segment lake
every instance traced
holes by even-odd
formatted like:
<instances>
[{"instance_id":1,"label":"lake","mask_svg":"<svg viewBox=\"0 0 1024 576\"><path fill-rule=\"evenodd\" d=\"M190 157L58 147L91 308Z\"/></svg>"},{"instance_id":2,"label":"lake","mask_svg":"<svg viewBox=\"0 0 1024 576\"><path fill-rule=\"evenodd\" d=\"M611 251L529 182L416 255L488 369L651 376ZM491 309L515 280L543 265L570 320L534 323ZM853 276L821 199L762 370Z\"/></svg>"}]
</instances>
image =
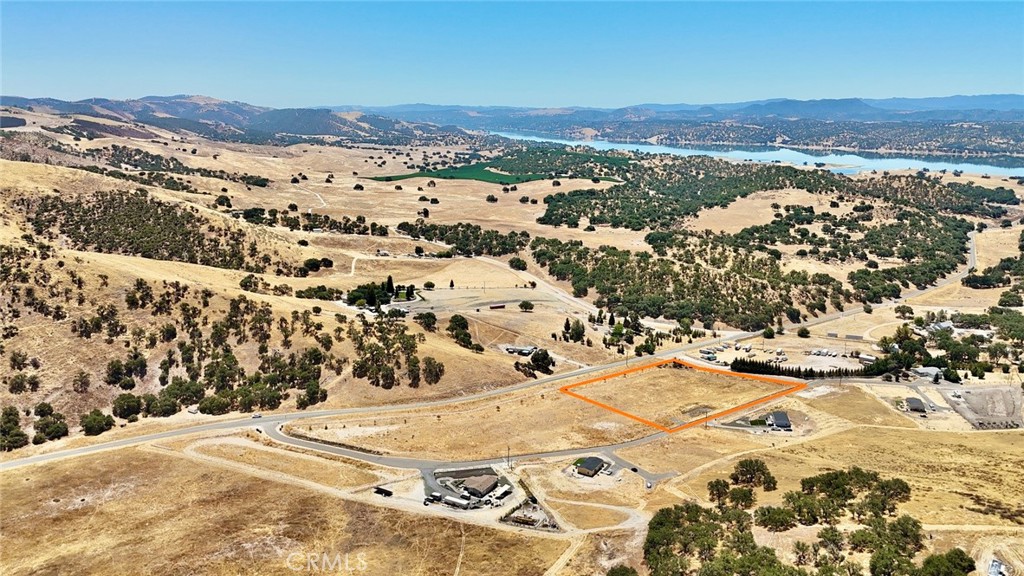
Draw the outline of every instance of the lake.
<instances>
[{"instance_id":1,"label":"lake","mask_svg":"<svg viewBox=\"0 0 1024 576\"><path fill-rule=\"evenodd\" d=\"M992 176L1024 176L1024 168L1012 168L973 163L963 163L928 160L910 157L880 157L872 158L851 154L824 153L816 155L787 148L739 149L702 149L682 148L658 145L615 142L596 140L581 141L560 139L546 136L506 132L492 132L492 134L512 139L563 144L588 146L598 150L621 150L687 156L704 155L739 160L747 160L766 163L779 162L797 165L825 163L828 169L836 173L849 174L875 170L881 172L907 169L937 171L946 170L950 172L958 170L968 174L986 174Z\"/></svg>"}]
</instances>

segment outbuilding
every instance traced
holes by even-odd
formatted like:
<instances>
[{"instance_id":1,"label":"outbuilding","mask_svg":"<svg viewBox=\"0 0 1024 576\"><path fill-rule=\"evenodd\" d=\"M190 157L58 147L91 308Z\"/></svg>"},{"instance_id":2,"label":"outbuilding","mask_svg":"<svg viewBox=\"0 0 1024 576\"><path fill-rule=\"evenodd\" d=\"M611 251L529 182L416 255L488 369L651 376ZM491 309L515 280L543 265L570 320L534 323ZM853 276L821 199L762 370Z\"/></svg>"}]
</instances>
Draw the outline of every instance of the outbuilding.
<instances>
[{"instance_id":1,"label":"outbuilding","mask_svg":"<svg viewBox=\"0 0 1024 576\"><path fill-rule=\"evenodd\" d=\"M908 411L913 412L926 413L926 408L924 402L920 398L914 397L907 397L906 400L906 404Z\"/></svg>"},{"instance_id":2,"label":"outbuilding","mask_svg":"<svg viewBox=\"0 0 1024 576\"><path fill-rule=\"evenodd\" d=\"M593 477L599 473L607 464L603 459L596 457L590 457L586 458L576 466L576 471L581 475L589 477Z\"/></svg>"},{"instance_id":3,"label":"outbuilding","mask_svg":"<svg viewBox=\"0 0 1024 576\"><path fill-rule=\"evenodd\" d=\"M785 431L792 431L792 425L787 413L783 411L774 411L765 418L766 423L775 428Z\"/></svg>"}]
</instances>

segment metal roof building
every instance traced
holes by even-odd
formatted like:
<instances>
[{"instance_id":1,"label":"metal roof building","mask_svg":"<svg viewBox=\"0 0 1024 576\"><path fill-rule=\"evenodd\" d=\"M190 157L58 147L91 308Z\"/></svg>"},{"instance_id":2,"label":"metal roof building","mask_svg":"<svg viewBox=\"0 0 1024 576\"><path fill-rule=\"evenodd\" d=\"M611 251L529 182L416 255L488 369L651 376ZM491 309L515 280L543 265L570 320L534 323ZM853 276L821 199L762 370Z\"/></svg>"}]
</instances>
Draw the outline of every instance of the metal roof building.
<instances>
[{"instance_id":1,"label":"metal roof building","mask_svg":"<svg viewBox=\"0 0 1024 576\"><path fill-rule=\"evenodd\" d=\"M926 408L923 402L920 398L914 397L907 397L906 400L906 406L909 411L914 412L926 413Z\"/></svg>"},{"instance_id":2,"label":"metal roof building","mask_svg":"<svg viewBox=\"0 0 1024 576\"><path fill-rule=\"evenodd\" d=\"M575 467L578 474L585 476L592 477L599 473L606 465L606 463L603 459L596 457L588 457Z\"/></svg>"},{"instance_id":3,"label":"metal roof building","mask_svg":"<svg viewBox=\"0 0 1024 576\"><path fill-rule=\"evenodd\" d=\"M788 431L792 431L792 425L787 413L783 411L773 411L766 419L773 427Z\"/></svg>"},{"instance_id":4,"label":"metal roof building","mask_svg":"<svg viewBox=\"0 0 1024 576\"><path fill-rule=\"evenodd\" d=\"M463 484L463 488L470 494L478 498L482 498L493 490L497 484L497 477L492 475L482 475L466 478Z\"/></svg>"}]
</instances>

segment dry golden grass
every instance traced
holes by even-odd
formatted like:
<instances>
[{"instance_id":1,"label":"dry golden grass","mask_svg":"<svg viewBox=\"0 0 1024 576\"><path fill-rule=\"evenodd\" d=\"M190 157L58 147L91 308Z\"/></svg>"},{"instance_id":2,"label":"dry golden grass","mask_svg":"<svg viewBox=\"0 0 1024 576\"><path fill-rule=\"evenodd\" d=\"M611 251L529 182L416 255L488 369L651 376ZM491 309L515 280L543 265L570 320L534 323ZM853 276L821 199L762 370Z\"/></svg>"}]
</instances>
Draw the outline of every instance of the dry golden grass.
<instances>
[{"instance_id":1,"label":"dry golden grass","mask_svg":"<svg viewBox=\"0 0 1024 576\"><path fill-rule=\"evenodd\" d=\"M905 302L917 310L917 306L939 308L949 311L959 311L967 313L980 313L992 306L997 305L1001 293L1005 290L1004 288L976 289L968 288L956 282L921 295L909 298Z\"/></svg>"},{"instance_id":2,"label":"dry golden grass","mask_svg":"<svg viewBox=\"0 0 1024 576\"><path fill-rule=\"evenodd\" d=\"M977 247L977 263L976 268L981 271L989 267L997 265L1001 259L1020 255L1018 244L1021 231L1021 226L1007 228L990 228L974 236Z\"/></svg>"},{"instance_id":3,"label":"dry golden grass","mask_svg":"<svg viewBox=\"0 0 1024 576\"><path fill-rule=\"evenodd\" d=\"M296 263L308 257L331 257L337 265L303 279L261 275L271 285L284 284L298 289L322 283L345 289L392 275L397 283L422 285L429 280L444 288L453 279L458 288L425 293L427 308L436 297L441 308L454 308L470 317L479 340L492 347L483 357L457 346L442 332L427 336L419 355L432 356L446 364L446 376L439 385L412 390L404 387L384 392L350 376L327 374L328 407L403 402L413 399L439 398L522 381L523 376L511 368L516 359L496 348L503 343L543 344L567 315L582 316L586 311L563 294L556 297L544 284L536 289L524 288L533 276L509 269L504 262L487 259L458 259L440 260L377 256L378 248L402 256L424 243L402 238L361 237L296 232L252 226L201 206L197 208L216 223L242 228L255 237L261 250ZM115 304L123 308L125 290L140 278L158 287L164 282L179 282L193 289L193 294L206 287L214 292L209 314L223 314L229 299L243 293L247 299L270 303L279 317L321 306L326 331L333 331L335 312L354 317L356 310L329 302L241 292L237 285L246 273L114 254L99 254L58 248L58 255L47 263L55 277L63 278L71 270L85 277L88 302L83 306L68 305L72 317L86 314L101 304ZM106 345L100 337L85 341L73 336L68 329L31 314L18 321L20 333L13 346L29 350L42 361L40 392L30 397L12 398L5 389L0 390L0 400L31 404L45 398L77 423L77 415L97 406L107 406L120 390L99 385L107 360L126 354L125 342L118 340ZM67 194L89 193L98 189L124 189L126 182L67 168L16 162L2 163L3 183L26 193L46 193L57 187ZM559 362L559 370L608 360L613 356L604 349L552 342L549 346L555 354L575 361ZM146 310L126 311L123 316L129 331L137 326L152 331L161 318L154 319ZM73 395L67 390L70 377L81 367L90 374L94 385L86 395ZM0 227L0 238L14 242L25 230L8 210ZM211 197L154 190L156 196L174 202L207 202ZM157 371L153 369L135 392L157 392ZM537 312L531 315L518 313L517 304L522 298L537 301ZM159 344L154 350L142 349L153 364L163 357L169 345ZM334 344L333 354L351 357L353 352L348 341ZM496 299L508 303L510 310L491 312L486 306ZM295 336L293 350L314 344L309 337ZM106 275L110 287L100 289L100 275ZM270 345L280 347L279 335L275 333ZM63 271L56 268L58 258L67 264ZM302 238L310 240L308 248L297 245ZM246 362L247 350L235 351ZM291 409L294 403L286 402L282 409Z\"/></svg>"},{"instance_id":4,"label":"dry golden grass","mask_svg":"<svg viewBox=\"0 0 1024 576\"><path fill-rule=\"evenodd\" d=\"M841 338L851 335L874 339L884 335L892 335L896 327L903 323L909 321L897 318L892 306L877 307L869 314L863 313L860 307L847 307L847 313L841 317L816 325L810 329L813 336L823 336L829 333L835 333ZM849 340L846 346L848 352L858 351L864 353L871 354L870 344ZM829 348L837 351L844 348L840 342L835 344L818 346L808 345L808 348ZM922 313L915 307L915 313Z\"/></svg>"},{"instance_id":5,"label":"dry golden grass","mask_svg":"<svg viewBox=\"0 0 1024 576\"><path fill-rule=\"evenodd\" d=\"M368 574L434 574L454 571L461 556L461 574L542 574L566 548L566 542L480 527L468 527L447 519L428 517L341 500L302 488L259 479L225 469L144 450L131 449L5 472L0 477L4 499L0 528L5 543L0 552L5 574L107 574L128 571L137 574L290 574L288 554L349 554L353 564L362 556Z\"/></svg>"},{"instance_id":6,"label":"dry golden grass","mask_svg":"<svg viewBox=\"0 0 1024 576\"><path fill-rule=\"evenodd\" d=\"M200 454L243 464L254 467L301 477L329 487L341 488L364 485L378 481L380 477L369 470L370 466L356 461L343 462L314 455L295 453L280 449L263 446L257 443L236 438L227 438L193 445L193 449Z\"/></svg>"},{"instance_id":7,"label":"dry golden grass","mask_svg":"<svg viewBox=\"0 0 1024 576\"><path fill-rule=\"evenodd\" d=\"M621 457L653 473L662 473L674 471L685 473L697 467L736 453L764 448L768 445L766 439L760 436L734 432L715 428L695 427L659 439L645 445L623 449L617 452Z\"/></svg>"},{"instance_id":8,"label":"dry golden grass","mask_svg":"<svg viewBox=\"0 0 1024 576\"><path fill-rule=\"evenodd\" d=\"M565 520L578 529L590 529L612 527L622 523L629 518L629 514L611 509L583 504L572 504L563 502L549 501L545 503Z\"/></svg>"},{"instance_id":9,"label":"dry golden grass","mask_svg":"<svg viewBox=\"0 0 1024 576\"><path fill-rule=\"evenodd\" d=\"M816 213L830 213L840 216L848 214L851 210L853 203L847 202L839 208L829 208L830 197L797 189L780 190L759 191L737 200L723 208L713 208L701 211L697 217L687 222L686 227L691 230L709 230L716 232L736 233L747 227L771 223L777 210L771 207L776 203L783 207L788 205L813 206Z\"/></svg>"},{"instance_id":10,"label":"dry golden grass","mask_svg":"<svg viewBox=\"0 0 1024 576\"><path fill-rule=\"evenodd\" d=\"M491 458L505 455L507 450L521 455L554 450L610 444L651 434L655 431L647 426L560 393L552 386L540 386L496 398L452 403L442 407L392 412L375 416L351 416L297 421L292 425L297 430L326 439L343 442L392 454L450 461Z\"/></svg>"},{"instance_id":11,"label":"dry golden grass","mask_svg":"<svg viewBox=\"0 0 1024 576\"><path fill-rule=\"evenodd\" d=\"M854 385L840 386L829 386L826 394L801 395L800 401L813 408L843 419L855 424L890 426L906 428L916 428L914 422L903 414L894 409L891 404L881 401L877 396Z\"/></svg>"},{"instance_id":12,"label":"dry golden grass","mask_svg":"<svg viewBox=\"0 0 1024 576\"><path fill-rule=\"evenodd\" d=\"M574 393L666 427L674 427L741 404L782 391L784 387L758 381L736 377L732 377L667 365L597 382L571 389Z\"/></svg>"},{"instance_id":13,"label":"dry golden grass","mask_svg":"<svg viewBox=\"0 0 1024 576\"><path fill-rule=\"evenodd\" d=\"M330 440L343 442L388 453L442 460L461 460L499 457L510 449L512 453L529 454L563 449L613 444L656 433L655 429L629 418L559 392L557 383L515 392L503 397L452 403L445 406L392 412L371 416L345 416L299 421L293 424L296 430ZM642 417L664 419L667 425L677 418L686 421L703 416L706 405L712 411L749 401L782 389L773 385L688 370L663 368L651 370L606 382L573 389L585 396L605 401Z\"/></svg>"}]
</instances>

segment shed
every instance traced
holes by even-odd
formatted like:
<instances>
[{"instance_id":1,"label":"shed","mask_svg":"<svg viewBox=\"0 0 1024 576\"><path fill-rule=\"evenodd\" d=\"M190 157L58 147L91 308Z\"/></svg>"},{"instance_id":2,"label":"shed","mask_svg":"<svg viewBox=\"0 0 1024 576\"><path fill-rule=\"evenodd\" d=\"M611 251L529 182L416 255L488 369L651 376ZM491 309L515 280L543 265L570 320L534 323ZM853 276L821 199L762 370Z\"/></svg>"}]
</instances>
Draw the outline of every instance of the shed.
<instances>
[{"instance_id":1,"label":"shed","mask_svg":"<svg viewBox=\"0 0 1024 576\"><path fill-rule=\"evenodd\" d=\"M463 484L463 489L474 497L481 498L493 491L497 484L497 477L493 475L479 475L466 478Z\"/></svg>"},{"instance_id":2,"label":"shed","mask_svg":"<svg viewBox=\"0 0 1024 576\"><path fill-rule=\"evenodd\" d=\"M602 459L597 457L588 457L576 466L576 472L583 476L592 477L598 474L606 466L606 462Z\"/></svg>"}]
</instances>

